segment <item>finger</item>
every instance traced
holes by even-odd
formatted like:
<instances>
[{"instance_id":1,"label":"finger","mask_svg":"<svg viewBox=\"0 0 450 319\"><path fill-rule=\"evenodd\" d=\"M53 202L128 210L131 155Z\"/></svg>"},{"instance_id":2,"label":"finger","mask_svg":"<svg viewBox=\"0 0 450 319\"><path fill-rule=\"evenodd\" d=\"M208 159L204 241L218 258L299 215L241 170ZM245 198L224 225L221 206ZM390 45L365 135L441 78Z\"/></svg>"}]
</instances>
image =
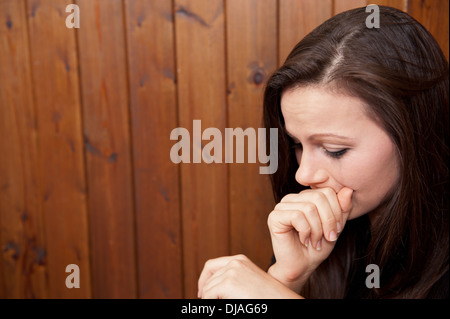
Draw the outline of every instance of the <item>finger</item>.
<instances>
[{"instance_id":1,"label":"finger","mask_svg":"<svg viewBox=\"0 0 450 319\"><path fill-rule=\"evenodd\" d=\"M301 210L306 218L311 228L311 232L310 239L311 244L315 249L320 250L320 246L319 242L320 242L323 235L323 230L322 223L317 206L312 203L309 202L305 203L301 203Z\"/></svg>"},{"instance_id":2,"label":"finger","mask_svg":"<svg viewBox=\"0 0 450 319\"><path fill-rule=\"evenodd\" d=\"M224 256L226 257L221 257L214 259L208 260L205 264L201 274L198 281L198 296L200 299L205 282L212 276L220 269L226 266L233 258L237 258L237 256Z\"/></svg>"},{"instance_id":3,"label":"finger","mask_svg":"<svg viewBox=\"0 0 450 319\"><path fill-rule=\"evenodd\" d=\"M317 249L317 244L322 237L323 234L328 241L335 241L337 238L338 228L337 223L341 217L341 210L336 198L335 197L333 206L329 203L328 196L331 198L337 196L332 189L328 188L329 189L322 189L306 190L298 194L288 194L283 199L276 207L276 209L293 209L286 204L293 203L303 203L315 206L315 207L308 206L305 212L309 222L313 230L313 235L311 238L313 245L313 247ZM319 232L315 227L317 220L316 215L319 217L319 224L321 228ZM339 215L337 220L335 215Z\"/></svg>"},{"instance_id":4,"label":"finger","mask_svg":"<svg viewBox=\"0 0 450 319\"><path fill-rule=\"evenodd\" d=\"M225 266L225 267L221 268L214 273L211 277L207 279L202 288L199 292L198 297L204 299L213 299L217 298L218 294L217 293L217 288L223 285L224 278L227 270L229 269Z\"/></svg>"},{"instance_id":5,"label":"finger","mask_svg":"<svg viewBox=\"0 0 450 319\"><path fill-rule=\"evenodd\" d=\"M201 296L198 298L205 299L221 299L221 288L222 290L224 289L222 280L221 280L214 283L204 287Z\"/></svg>"},{"instance_id":6,"label":"finger","mask_svg":"<svg viewBox=\"0 0 450 319\"><path fill-rule=\"evenodd\" d=\"M303 245L308 246L308 241L317 250L317 244L323 236L322 223L317 208L313 203L307 202L289 202L277 204L279 205L275 206L281 210L275 212L274 216L279 218L274 220L279 223L273 224L273 231L276 233L285 233L291 231L293 227L300 235L300 239ZM302 218L303 215L304 221Z\"/></svg>"},{"instance_id":7,"label":"finger","mask_svg":"<svg viewBox=\"0 0 450 319\"><path fill-rule=\"evenodd\" d=\"M225 265L217 270L213 275L208 278L204 284L202 289L199 294L199 297L206 299L216 298L221 297L223 293L230 290L230 288L235 287L237 281L238 283L240 279L239 274L250 266L253 265L250 261L245 255L240 254L233 256L220 258L224 261L228 261ZM235 279L238 278L238 281Z\"/></svg>"},{"instance_id":8,"label":"finger","mask_svg":"<svg viewBox=\"0 0 450 319\"><path fill-rule=\"evenodd\" d=\"M286 195L281 199L280 203L289 202L298 202L299 194L298 194L291 193Z\"/></svg>"},{"instance_id":9,"label":"finger","mask_svg":"<svg viewBox=\"0 0 450 319\"><path fill-rule=\"evenodd\" d=\"M298 233L300 241L305 247L308 247L309 245L312 229L309 223L304 214L300 211L294 211L294 216L292 219L292 224Z\"/></svg>"},{"instance_id":10,"label":"finger","mask_svg":"<svg viewBox=\"0 0 450 319\"><path fill-rule=\"evenodd\" d=\"M347 187L344 187L338 192L337 197L338 200L343 213L343 227L346 222L352 208L352 200L353 190Z\"/></svg>"},{"instance_id":11,"label":"finger","mask_svg":"<svg viewBox=\"0 0 450 319\"><path fill-rule=\"evenodd\" d=\"M309 195L309 200L311 200L317 208L317 211L319 215L323 233L326 240L332 242L337 240L337 221L334 213L329 202L327 195L324 194L324 192L328 192L328 190L322 190L317 189L309 191L309 189L305 195ZM330 198L333 194L329 194Z\"/></svg>"},{"instance_id":12,"label":"finger","mask_svg":"<svg viewBox=\"0 0 450 319\"><path fill-rule=\"evenodd\" d=\"M327 188L323 188L317 189L317 190L325 195L327 199L336 221L336 225L337 233L340 233L342 230L343 220L343 216L341 207L340 207L336 192L331 188L329 187L325 187Z\"/></svg>"},{"instance_id":13,"label":"finger","mask_svg":"<svg viewBox=\"0 0 450 319\"><path fill-rule=\"evenodd\" d=\"M279 210L275 210L269 215L268 222L269 229L272 234L283 234L288 233L293 230L297 232L299 237L300 242L307 247L309 243L309 240L311 232L311 227L303 212L299 210L301 205L298 203L286 203L284 204L279 204L276 206L282 208Z\"/></svg>"}]
</instances>

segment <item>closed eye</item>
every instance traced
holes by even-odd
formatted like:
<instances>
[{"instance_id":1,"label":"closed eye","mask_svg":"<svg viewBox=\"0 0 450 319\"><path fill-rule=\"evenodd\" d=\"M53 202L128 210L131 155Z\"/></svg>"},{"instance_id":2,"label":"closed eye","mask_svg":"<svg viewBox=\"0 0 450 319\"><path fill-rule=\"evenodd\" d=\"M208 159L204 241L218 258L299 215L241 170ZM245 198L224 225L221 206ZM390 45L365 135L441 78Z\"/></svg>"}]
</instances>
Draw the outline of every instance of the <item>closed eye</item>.
<instances>
[{"instance_id":1,"label":"closed eye","mask_svg":"<svg viewBox=\"0 0 450 319\"><path fill-rule=\"evenodd\" d=\"M330 151L324 148L325 153L329 156L333 158L338 159L342 157L348 150L348 148L343 149L335 151Z\"/></svg>"}]
</instances>

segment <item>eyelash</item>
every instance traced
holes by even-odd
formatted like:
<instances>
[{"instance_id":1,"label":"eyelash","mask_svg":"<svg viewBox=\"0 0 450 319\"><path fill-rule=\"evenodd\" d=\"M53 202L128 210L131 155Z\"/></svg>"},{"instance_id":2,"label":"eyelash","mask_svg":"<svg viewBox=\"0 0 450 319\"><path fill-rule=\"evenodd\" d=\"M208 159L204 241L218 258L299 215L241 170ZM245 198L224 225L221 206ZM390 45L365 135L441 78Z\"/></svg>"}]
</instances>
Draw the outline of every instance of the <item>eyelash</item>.
<instances>
[{"instance_id":1,"label":"eyelash","mask_svg":"<svg viewBox=\"0 0 450 319\"><path fill-rule=\"evenodd\" d=\"M338 151L332 152L324 148L322 148L326 154L328 156L329 156L334 159L340 159L348 150L348 148L343 149ZM302 149L302 144L300 143L293 143L290 147L294 150L298 149L296 148Z\"/></svg>"},{"instance_id":2,"label":"eyelash","mask_svg":"<svg viewBox=\"0 0 450 319\"><path fill-rule=\"evenodd\" d=\"M341 158L347 151L349 149L343 149L335 152L331 152L325 149L324 149L326 154L331 157L337 159Z\"/></svg>"}]
</instances>

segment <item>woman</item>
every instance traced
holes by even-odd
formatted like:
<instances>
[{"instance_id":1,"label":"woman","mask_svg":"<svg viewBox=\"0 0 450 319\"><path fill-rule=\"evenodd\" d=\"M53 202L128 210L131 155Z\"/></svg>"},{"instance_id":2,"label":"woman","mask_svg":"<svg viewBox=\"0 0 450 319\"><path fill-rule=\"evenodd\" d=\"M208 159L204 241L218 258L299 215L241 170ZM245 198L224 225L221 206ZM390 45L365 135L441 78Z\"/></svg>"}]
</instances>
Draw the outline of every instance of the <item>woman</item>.
<instances>
[{"instance_id":1,"label":"woman","mask_svg":"<svg viewBox=\"0 0 450 319\"><path fill-rule=\"evenodd\" d=\"M328 20L308 35L294 48L281 68L274 73L268 81L264 97L264 117L266 127L277 127L279 131L279 169L271 178L277 204L268 219L275 260L266 274L243 255L224 257L208 261L199 279L199 298L448 298L448 252L449 246L448 193L448 63L433 37L416 21L405 13L392 8L380 6L380 28L368 28L365 24L367 14L364 7L347 11ZM379 284L368 286L366 268L369 264L379 269Z\"/></svg>"}]
</instances>

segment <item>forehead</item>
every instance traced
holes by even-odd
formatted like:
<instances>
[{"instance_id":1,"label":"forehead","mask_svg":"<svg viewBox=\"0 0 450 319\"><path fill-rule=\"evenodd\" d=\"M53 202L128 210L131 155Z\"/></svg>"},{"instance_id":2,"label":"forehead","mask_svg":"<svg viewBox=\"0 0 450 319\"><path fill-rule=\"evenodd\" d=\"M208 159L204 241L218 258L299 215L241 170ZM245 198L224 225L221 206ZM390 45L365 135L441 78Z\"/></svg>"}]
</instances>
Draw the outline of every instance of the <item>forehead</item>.
<instances>
[{"instance_id":1,"label":"forehead","mask_svg":"<svg viewBox=\"0 0 450 319\"><path fill-rule=\"evenodd\" d=\"M367 121L371 121L366 114L366 107L363 101L359 98L337 93L323 87L299 87L287 90L282 94L281 101L281 108L285 122L287 131L295 134L299 130L317 133L342 132L358 130L362 129L367 125Z\"/></svg>"}]
</instances>

